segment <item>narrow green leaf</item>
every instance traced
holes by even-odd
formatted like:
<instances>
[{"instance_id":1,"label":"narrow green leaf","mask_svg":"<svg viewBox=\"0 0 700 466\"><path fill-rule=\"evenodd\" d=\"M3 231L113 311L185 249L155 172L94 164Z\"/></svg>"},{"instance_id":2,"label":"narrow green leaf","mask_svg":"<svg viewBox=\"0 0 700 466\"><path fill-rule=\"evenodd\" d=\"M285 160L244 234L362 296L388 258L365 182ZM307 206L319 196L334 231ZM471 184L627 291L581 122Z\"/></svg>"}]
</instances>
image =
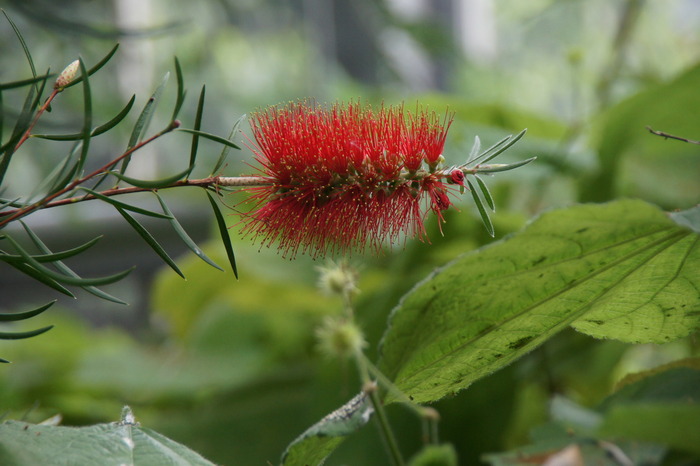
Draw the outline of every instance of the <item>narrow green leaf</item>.
<instances>
[{"instance_id":1,"label":"narrow green leaf","mask_svg":"<svg viewBox=\"0 0 700 466\"><path fill-rule=\"evenodd\" d=\"M175 121L180 111L185 99L186 92L184 88L184 81L181 67L178 58L174 57L177 85L177 93L176 102L172 116L171 120Z\"/></svg>"},{"instance_id":2,"label":"narrow green leaf","mask_svg":"<svg viewBox=\"0 0 700 466\"><path fill-rule=\"evenodd\" d=\"M358 430L368 422L373 412L373 408L366 394L360 393L343 406L329 414L320 421L308 429L288 446L282 457L282 465L287 466L303 466L312 464L317 465L322 464L325 460L342 441L344 437Z\"/></svg>"},{"instance_id":3,"label":"narrow green leaf","mask_svg":"<svg viewBox=\"0 0 700 466\"><path fill-rule=\"evenodd\" d=\"M219 157L211 173L211 177L215 175L223 165L229 153L232 146L225 144ZM243 114L234 124L227 140L230 142L232 142L241 124L244 120L246 118L246 114Z\"/></svg>"},{"instance_id":4,"label":"narrow green leaf","mask_svg":"<svg viewBox=\"0 0 700 466\"><path fill-rule=\"evenodd\" d=\"M493 159L499 155L512 146L524 136L528 129L523 129L521 132L514 136L510 135L500 141L482 153L477 158L473 160L474 162L485 163Z\"/></svg>"},{"instance_id":5,"label":"narrow green leaf","mask_svg":"<svg viewBox=\"0 0 700 466\"><path fill-rule=\"evenodd\" d=\"M203 114L204 102L206 90L206 87L203 85L200 93L194 125L194 130L192 138L191 148L189 165L194 167L198 149L198 145Z\"/></svg>"},{"instance_id":6,"label":"narrow green leaf","mask_svg":"<svg viewBox=\"0 0 700 466\"><path fill-rule=\"evenodd\" d=\"M481 165L476 167L475 170L479 173L492 173L508 171L525 165L535 160L538 157L531 157L531 158L521 161L510 164L501 164Z\"/></svg>"},{"instance_id":7,"label":"narrow green leaf","mask_svg":"<svg viewBox=\"0 0 700 466\"><path fill-rule=\"evenodd\" d=\"M105 65L109 62L109 61L114 55L119 47L118 43L113 46L113 47L102 60L101 60L95 65L87 71L87 76L91 76L99 70ZM79 83L83 80L82 74L81 76L72 81L63 88L66 89L71 87Z\"/></svg>"},{"instance_id":8,"label":"narrow green leaf","mask_svg":"<svg viewBox=\"0 0 700 466\"><path fill-rule=\"evenodd\" d=\"M119 207L116 207L118 211L125 219L142 239L159 255L164 262L168 265L179 275L185 279L184 275L172 259L162 247L148 231L134 218L123 209Z\"/></svg>"},{"instance_id":9,"label":"narrow green leaf","mask_svg":"<svg viewBox=\"0 0 700 466\"><path fill-rule=\"evenodd\" d=\"M467 178L466 180L467 184L476 205L485 227L488 233L491 237L495 237L495 231L492 223L487 211L485 209L482 201L471 182Z\"/></svg>"},{"instance_id":10,"label":"narrow green leaf","mask_svg":"<svg viewBox=\"0 0 700 466\"><path fill-rule=\"evenodd\" d=\"M610 338L633 343L658 343L671 341L688 335L700 326L700 273L700 235L676 224L656 207L640 201L620 201L601 205L581 205L544 214L520 232L494 245L462 256L434 273L404 296L392 313L389 327L383 338L380 369L399 389L419 403L434 401L465 388L475 381L507 365L533 349L567 326L597 338ZM392 394L387 401L396 401Z\"/></svg>"},{"instance_id":11,"label":"narrow green leaf","mask_svg":"<svg viewBox=\"0 0 700 466\"><path fill-rule=\"evenodd\" d=\"M130 211L144 215L152 217L166 219L171 219L166 215L145 209L122 202L110 197L104 195L96 191L83 187L79 187L79 189L88 193L96 198L113 205L116 208Z\"/></svg>"},{"instance_id":12,"label":"narrow green leaf","mask_svg":"<svg viewBox=\"0 0 700 466\"><path fill-rule=\"evenodd\" d=\"M211 204L215 217L221 238L225 248L234 276L238 279L238 273L233 249L226 224L222 214L215 200L209 192L205 191Z\"/></svg>"},{"instance_id":13,"label":"narrow green leaf","mask_svg":"<svg viewBox=\"0 0 700 466\"><path fill-rule=\"evenodd\" d=\"M90 285L81 287L86 291L102 299L116 303L126 305L127 303L105 292L94 286L88 286ZM50 250L42 241L24 222L20 221L25 230L30 238L40 251L48 255L52 252ZM80 278L79 275L58 259L57 261L52 262L55 268L66 275L76 278ZM81 252L97 242L101 237L97 237L78 248L72 250L80 249ZM34 256L37 260L42 261L41 257Z\"/></svg>"},{"instance_id":14,"label":"narrow green leaf","mask_svg":"<svg viewBox=\"0 0 700 466\"><path fill-rule=\"evenodd\" d=\"M90 133L91 137L95 137L108 131L114 127L126 117L133 106L135 99L135 95L133 95L125 107L113 118L104 124L97 127ZM53 140L65 141L76 140L84 138L84 134L82 133L75 133L63 135L37 134L33 134L32 137Z\"/></svg>"},{"instance_id":15,"label":"narrow green leaf","mask_svg":"<svg viewBox=\"0 0 700 466\"><path fill-rule=\"evenodd\" d=\"M0 83L0 91L5 90L17 88L36 83L50 78L55 76L55 73L48 73L44 75L36 76L32 78L5 83Z\"/></svg>"},{"instance_id":16,"label":"narrow green leaf","mask_svg":"<svg viewBox=\"0 0 700 466\"><path fill-rule=\"evenodd\" d=\"M46 190L45 196L49 196L60 190L65 188L68 184L78 176L80 166L79 153L82 143L76 142L69 153L64 159L62 163L56 166L40 185L33 190L28 199L31 199L42 191ZM50 183L48 186L44 183Z\"/></svg>"},{"instance_id":17,"label":"narrow green leaf","mask_svg":"<svg viewBox=\"0 0 700 466\"><path fill-rule=\"evenodd\" d=\"M7 207L17 208L21 208L26 206L26 204L24 203L18 202L21 198L17 197L19 198L11 199L0 199L0 209L3 209Z\"/></svg>"},{"instance_id":18,"label":"narrow green leaf","mask_svg":"<svg viewBox=\"0 0 700 466\"><path fill-rule=\"evenodd\" d=\"M91 90L89 82L88 73L83 60L82 57L79 57L79 63L83 85L83 96L84 120L81 134L83 134L82 140L81 153L78 166L78 171L82 170L87 159L90 143L92 123L92 101Z\"/></svg>"},{"instance_id":19,"label":"narrow green leaf","mask_svg":"<svg viewBox=\"0 0 700 466\"><path fill-rule=\"evenodd\" d=\"M2 184L5 175L9 166L12 157L15 151L15 147L21 138L24 132L29 128L35 107L33 106L35 93L35 86L30 87L24 102L22 110L16 122L10 137L8 141L0 148L0 184Z\"/></svg>"},{"instance_id":20,"label":"narrow green leaf","mask_svg":"<svg viewBox=\"0 0 700 466\"><path fill-rule=\"evenodd\" d=\"M142 110L134 126L127 145L127 150L132 148L141 140L149 125L156 107L160 101L160 97L169 77L169 73L166 73L163 79L149 99ZM120 173L125 173L130 161L131 157L127 157L122 162L120 169Z\"/></svg>"},{"instance_id":21,"label":"narrow green leaf","mask_svg":"<svg viewBox=\"0 0 700 466\"><path fill-rule=\"evenodd\" d=\"M7 264L15 268L26 275L63 294L75 299L75 295L55 280L38 271L26 263L7 262Z\"/></svg>"},{"instance_id":22,"label":"narrow green leaf","mask_svg":"<svg viewBox=\"0 0 700 466\"><path fill-rule=\"evenodd\" d=\"M37 336L50 330L55 326L51 325L46 327L45 327L31 331L21 332L0 332L0 339L5 340L13 340L30 338L36 336Z\"/></svg>"},{"instance_id":23,"label":"narrow green leaf","mask_svg":"<svg viewBox=\"0 0 700 466\"><path fill-rule=\"evenodd\" d=\"M33 77L36 77L37 75L34 63L31 54L27 45L21 33L18 28L15 24L10 18L4 10L2 10L3 14L11 26L20 43L29 64Z\"/></svg>"},{"instance_id":24,"label":"narrow green leaf","mask_svg":"<svg viewBox=\"0 0 700 466\"><path fill-rule=\"evenodd\" d=\"M54 271L44 266L36 260L15 241L12 237L6 236L6 239L12 244L14 248L25 260L26 264L30 266L37 272L51 279L63 284L79 286L100 285L113 283L120 280L130 273L131 269L110 276L95 278L82 278L65 275Z\"/></svg>"},{"instance_id":25,"label":"narrow green leaf","mask_svg":"<svg viewBox=\"0 0 700 466\"><path fill-rule=\"evenodd\" d=\"M0 321L4 322L25 320L40 314L51 307L52 305L56 303L56 299L46 304L34 309L26 311L13 313L0 313Z\"/></svg>"},{"instance_id":26,"label":"narrow green leaf","mask_svg":"<svg viewBox=\"0 0 700 466\"><path fill-rule=\"evenodd\" d=\"M206 263L219 270L223 271L223 269L208 257L196 244L189 236L163 200L156 192L154 192L163 209L163 212L171 217L170 222L173 228L178 235L189 249Z\"/></svg>"},{"instance_id":27,"label":"narrow green leaf","mask_svg":"<svg viewBox=\"0 0 700 466\"><path fill-rule=\"evenodd\" d=\"M479 176L475 175L475 177L483 195L489 207L493 211L495 211L495 204L492 196L487 186L483 180Z\"/></svg>"},{"instance_id":28,"label":"narrow green leaf","mask_svg":"<svg viewBox=\"0 0 700 466\"><path fill-rule=\"evenodd\" d=\"M476 135L475 138L474 143L471 149L466 163L468 164L475 160L479 155L481 148L481 141L478 135Z\"/></svg>"},{"instance_id":29,"label":"narrow green leaf","mask_svg":"<svg viewBox=\"0 0 700 466\"><path fill-rule=\"evenodd\" d=\"M123 175L117 172L111 171L109 173L121 180L133 186L148 189L157 189L169 186L187 176L192 171L193 167L190 167L179 173L170 177L165 178L158 180L140 180Z\"/></svg>"},{"instance_id":30,"label":"narrow green leaf","mask_svg":"<svg viewBox=\"0 0 700 466\"><path fill-rule=\"evenodd\" d=\"M185 132L192 134L196 134L196 135L219 143L232 148L236 149L240 149L240 146L229 140L220 136L219 136L201 131L197 131L192 129L184 128L177 128L176 131L180 131Z\"/></svg>"},{"instance_id":31,"label":"narrow green leaf","mask_svg":"<svg viewBox=\"0 0 700 466\"><path fill-rule=\"evenodd\" d=\"M32 258L41 263L47 263L59 261L76 255L94 245L101 237L97 237L92 240L78 247L56 253L47 250L42 254L36 255L32 254ZM15 255L5 254L0 256L0 261L9 262L21 262L24 260L22 255Z\"/></svg>"},{"instance_id":32,"label":"narrow green leaf","mask_svg":"<svg viewBox=\"0 0 700 466\"><path fill-rule=\"evenodd\" d=\"M4 110L3 93L1 88L0 91L0 147L2 144L4 128ZM2 152L0 149L0 154L2 154Z\"/></svg>"}]
</instances>

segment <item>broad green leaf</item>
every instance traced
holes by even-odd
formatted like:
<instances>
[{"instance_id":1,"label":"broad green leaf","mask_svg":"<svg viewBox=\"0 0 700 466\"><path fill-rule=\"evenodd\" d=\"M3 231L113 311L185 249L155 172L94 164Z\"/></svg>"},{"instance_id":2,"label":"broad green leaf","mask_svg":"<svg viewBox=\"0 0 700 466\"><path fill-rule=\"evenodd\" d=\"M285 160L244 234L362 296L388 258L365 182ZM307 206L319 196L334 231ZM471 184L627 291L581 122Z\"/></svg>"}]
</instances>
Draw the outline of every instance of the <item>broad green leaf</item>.
<instances>
[{"instance_id":1,"label":"broad green leaf","mask_svg":"<svg viewBox=\"0 0 700 466\"><path fill-rule=\"evenodd\" d=\"M700 324L700 273L700 236L678 225L656 207L640 201L619 201L602 205L581 205L544 214L519 233L492 246L464 255L435 272L405 296L393 312L383 340L380 368L403 392L418 402L430 402L454 393L522 356L571 324L578 330L598 338L612 338L627 342L666 342L688 335Z\"/></svg>"},{"instance_id":2,"label":"broad green leaf","mask_svg":"<svg viewBox=\"0 0 700 466\"><path fill-rule=\"evenodd\" d=\"M368 422L373 412L373 408L366 394L360 393L343 406L328 415L311 427L291 443L282 456L282 464L288 466L297 465L301 466L322 464L327 456L341 443L344 437L356 431Z\"/></svg>"},{"instance_id":3,"label":"broad green leaf","mask_svg":"<svg viewBox=\"0 0 700 466\"><path fill-rule=\"evenodd\" d=\"M0 424L0 464L56 464L57 459L61 464L87 465L91 464L108 466L127 465L144 465L155 466L188 465L213 466L213 464L195 452L152 430L141 426L131 417L126 416L122 421L83 427L68 427L30 424L25 422L9 421Z\"/></svg>"}]
</instances>

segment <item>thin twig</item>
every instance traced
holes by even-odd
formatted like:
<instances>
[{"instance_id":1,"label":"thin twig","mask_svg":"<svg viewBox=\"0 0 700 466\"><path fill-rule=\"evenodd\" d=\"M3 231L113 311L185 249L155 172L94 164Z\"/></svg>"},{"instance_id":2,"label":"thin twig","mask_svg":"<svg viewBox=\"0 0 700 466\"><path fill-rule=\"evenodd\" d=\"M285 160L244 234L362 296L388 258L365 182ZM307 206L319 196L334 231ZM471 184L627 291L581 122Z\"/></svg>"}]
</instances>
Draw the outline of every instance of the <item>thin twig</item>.
<instances>
[{"instance_id":1,"label":"thin twig","mask_svg":"<svg viewBox=\"0 0 700 466\"><path fill-rule=\"evenodd\" d=\"M646 126L646 129L651 133L658 136L662 137L666 139L673 139L692 144L700 145L700 141L693 140L686 138L677 136L661 131L653 130L650 126Z\"/></svg>"}]
</instances>

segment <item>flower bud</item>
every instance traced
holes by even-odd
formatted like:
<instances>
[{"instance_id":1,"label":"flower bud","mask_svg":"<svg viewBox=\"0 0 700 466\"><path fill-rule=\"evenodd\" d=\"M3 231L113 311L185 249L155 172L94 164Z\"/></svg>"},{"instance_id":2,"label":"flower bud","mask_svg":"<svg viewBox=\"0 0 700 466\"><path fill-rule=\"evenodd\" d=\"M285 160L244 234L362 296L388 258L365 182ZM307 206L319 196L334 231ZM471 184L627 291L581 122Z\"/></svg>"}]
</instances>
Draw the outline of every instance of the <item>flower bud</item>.
<instances>
[{"instance_id":1,"label":"flower bud","mask_svg":"<svg viewBox=\"0 0 700 466\"><path fill-rule=\"evenodd\" d=\"M328 317L316 331L316 335L318 339L318 346L320 351L327 356L335 358L346 358L360 353L367 344L365 340L362 332L357 325L347 319Z\"/></svg>"},{"instance_id":2,"label":"flower bud","mask_svg":"<svg viewBox=\"0 0 700 466\"><path fill-rule=\"evenodd\" d=\"M329 261L329 265L325 267L318 267L320 274L318 284L322 291L328 294L350 297L358 291L357 286L357 272L351 267L344 263L339 264Z\"/></svg>"},{"instance_id":3,"label":"flower bud","mask_svg":"<svg viewBox=\"0 0 700 466\"><path fill-rule=\"evenodd\" d=\"M80 64L79 60L75 60L70 64L61 72L56 80L54 85L54 89L61 90L73 81L77 73Z\"/></svg>"}]
</instances>

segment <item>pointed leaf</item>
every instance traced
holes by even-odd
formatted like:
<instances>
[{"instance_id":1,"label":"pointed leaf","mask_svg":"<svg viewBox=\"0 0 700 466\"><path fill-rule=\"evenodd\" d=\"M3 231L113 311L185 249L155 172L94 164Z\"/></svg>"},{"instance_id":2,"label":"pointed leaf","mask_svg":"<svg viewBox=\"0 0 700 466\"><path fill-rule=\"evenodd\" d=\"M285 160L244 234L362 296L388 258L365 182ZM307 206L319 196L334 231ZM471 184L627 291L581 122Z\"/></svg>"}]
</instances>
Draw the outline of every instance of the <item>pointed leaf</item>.
<instances>
[{"instance_id":1,"label":"pointed leaf","mask_svg":"<svg viewBox=\"0 0 700 466\"><path fill-rule=\"evenodd\" d=\"M78 188L88 193L96 198L113 205L116 208L130 211L144 215L157 218L166 219L171 219L166 215L145 209L135 206L127 204L88 188L82 187Z\"/></svg>"},{"instance_id":2,"label":"pointed leaf","mask_svg":"<svg viewBox=\"0 0 700 466\"><path fill-rule=\"evenodd\" d=\"M495 211L495 204L492 196L487 186L483 180L479 176L475 175L476 180L483 195L489 207L493 211Z\"/></svg>"},{"instance_id":3,"label":"pointed leaf","mask_svg":"<svg viewBox=\"0 0 700 466\"><path fill-rule=\"evenodd\" d=\"M193 167L190 167L175 175L158 180L140 180L126 176L117 172L111 171L109 173L121 180L133 186L148 189L156 189L166 187L186 177L192 171Z\"/></svg>"},{"instance_id":4,"label":"pointed leaf","mask_svg":"<svg viewBox=\"0 0 700 466\"><path fill-rule=\"evenodd\" d=\"M495 235L495 231L493 225L487 212L483 205L483 203L471 182L467 178L466 180L468 186L483 222L488 234L492 237L496 236Z\"/></svg>"},{"instance_id":5,"label":"pointed leaf","mask_svg":"<svg viewBox=\"0 0 700 466\"><path fill-rule=\"evenodd\" d=\"M120 280L130 273L131 269L109 276L97 278L83 278L65 275L54 271L44 266L36 260L27 252L12 238L8 236L6 238L13 246L18 253L23 256L26 264L40 274L60 283L79 286L100 285L113 283Z\"/></svg>"},{"instance_id":6,"label":"pointed leaf","mask_svg":"<svg viewBox=\"0 0 700 466\"><path fill-rule=\"evenodd\" d=\"M135 96L134 94L126 105L117 115L107 122L93 129L91 133L91 137L95 137L108 131L114 127L126 117L133 106L135 100ZM74 133L70 134L62 135L38 134L33 134L32 137L52 140L67 141L80 139L84 137L84 133Z\"/></svg>"},{"instance_id":7,"label":"pointed leaf","mask_svg":"<svg viewBox=\"0 0 700 466\"><path fill-rule=\"evenodd\" d=\"M492 173L508 171L525 165L535 160L538 157L531 157L531 158L521 161L510 164L501 164L481 165L476 167L475 169L477 173Z\"/></svg>"},{"instance_id":8,"label":"pointed leaf","mask_svg":"<svg viewBox=\"0 0 700 466\"><path fill-rule=\"evenodd\" d=\"M119 47L118 43L113 46L113 47L102 60L101 60L95 65L87 71L87 76L91 76L98 71L105 65L109 62L109 61L114 55ZM69 88L83 81L83 76L81 75L62 88L65 89Z\"/></svg>"},{"instance_id":9,"label":"pointed leaf","mask_svg":"<svg viewBox=\"0 0 700 466\"><path fill-rule=\"evenodd\" d=\"M235 277L238 279L238 273L233 249L227 227L224 219L216 202L209 192L205 191L208 197L214 213L220 235L226 251L228 259Z\"/></svg>"},{"instance_id":10,"label":"pointed leaf","mask_svg":"<svg viewBox=\"0 0 700 466\"><path fill-rule=\"evenodd\" d=\"M228 145L224 145L221 153L211 173L211 177L215 175L223 165L229 153L232 146ZM241 124L246 117L246 114L243 114L234 124L228 138L228 141L233 141L234 137L238 130Z\"/></svg>"},{"instance_id":11,"label":"pointed leaf","mask_svg":"<svg viewBox=\"0 0 700 466\"><path fill-rule=\"evenodd\" d=\"M500 141L485 151L473 160L483 164L493 159L499 155L512 146L524 136L528 129L523 129L521 132L514 136L510 135Z\"/></svg>"},{"instance_id":12,"label":"pointed leaf","mask_svg":"<svg viewBox=\"0 0 700 466\"><path fill-rule=\"evenodd\" d=\"M5 340L13 340L30 338L39 335L48 331L52 329L53 325L30 331L22 332L0 332L0 339Z\"/></svg>"},{"instance_id":13,"label":"pointed leaf","mask_svg":"<svg viewBox=\"0 0 700 466\"><path fill-rule=\"evenodd\" d=\"M119 304L127 305L127 303L105 292L94 286L83 286L82 288L86 291L100 298ZM46 254L52 253L51 252L48 247L41 240L24 222L20 221L25 230L38 249ZM54 266L58 271L75 278L79 278L79 275L59 260L53 263ZM80 252L86 249L99 240L102 237L97 237L79 248L81 248ZM41 257L36 259L41 261Z\"/></svg>"},{"instance_id":14,"label":"pointed leaf","mask_svg":"<svg viewBox=\"0 0 700 466\"><path fill-rule=\"evenodd\" d=\"M286 466L294 466L315 465L322 464L326 457L343 441L343 437L356 431L368 422L373 412L371 404L366 394L360 393L343 406L328 415L311 427L289 445L282 457L282 464Z\"/></svg>"},{"instance_id":15,"label":"pointed leaf","mask_svg":"<svg viewBox=\"0 0 700 466\"><path fill-rule=\"evenodd\" d=\"M28 276L59 292L72 298L76 296L66 288L54 280L25 263L6 262L11 266Z\"/></svg>"},{"instance_id":16,"label":"pointed leaf","mask_svg":"<svg viewBox=\"0 0 700 466\"><path fill-rule=\"evenodd\" d=\"M179 113L184 102L185 97L186 93L184 87L184 81L181 67L179 61L177 57L174 58L176 75L177 85L177 93L176 102L172 116L171 120L175 120Z\"/></svg>"},{"instance_id":17,"label":"pointed leaf","mask_svg":"<svg viewBox=\"0 0 700 466\"><path fill-rule=\"evenodd\" d=\"M10 24L15 34L19 41L24 52L30 67L33 77L36 77L37 75L33 60L31 54L27 45L22 35L17 27L4 10L2 11L7 20Z\"/></svg>"},{"instance_id":18,"label":"pointed leaf","mask_svg":"<svg viewBox=\"0 0 700 466\"><path fill-rule=\"evenodd\" d=\"M27 85L36 83L41 81L46 80L56 75L52 73L46 73L48 74L37 76L30 78L26 79L12 82L4 83L0 83L0 91L22 87Z\"/></svg>"},{"instance_id":19,"label":"pointed leaf","mask_svg":"<svg viewBox=\"0 0 700 466\"><path fill-rule=\"evenodd\" d=\"M481 141L478 135L475 138L474 143L470 151L466 164L468 164L475 160L479 155L479 153L481 149Z\"/></svg>"},{"instance_id":20,"label":"pointed leaf","mask_svg":"<svg viewBox=\"0 0 700 466\"><path fill-rule=\"evenodd\" d=\"M81 134L83 134L80 159L79 157L78 171L82 170L87 159L90 144L92 121L92 102L91 89L89 83L88 73L84 62L80 56L79 63L83 85L83 96L84 120Z\"/></svg>"},{"instance_id":21,"label":"pointed leaf","mask_svg":"<svg viewBox=\"0 0 700 466\"><path fill-rule=\"evenodd\" d=\"M434 273L405 296L391 315L389 327L383 338L380 369L406 394L418 402L430 402L465 388L475 381L509 364L569 325L596 338L612 338L627 342L667 342L687 335L700 326L700 273L700 235L675 223L656 207L640 201L621 201L603 205L581 205L544 214L519 233L494 245L463 256Z\"/></svg>"},{"instance_id":22,"label":"pointed leaf","mask_svg":"<svg viewBox=\"0 0 700 466\"><path fill-rule=\"evenodd\" d=\"M155 192L154 192L162 207L165 214L171 217L170 223L175 231L185 244L191 251L205 262L217 269L222 271L224 270L207 256L204 253L189 236L160 196Z\"/></svg>"},{"instance_id":23,"label":"pointed leaf","mask_svg":"<svg viewBox=\"0 0 700 466\"><path fill-rule=\"evenodd\" d=\"M118 211L132 227L144 240L161 258L169 266L179 275L183 278L185 278L183 274L172 259L162 247L148 231L134 218L123 209L119 207L116 207Z\"/></svg>"},{"instance_id":24,"label":"pointed leaf","mask_svg":"<svg viewBox=\"0 0 700 466\"><path fill-rule=\"evenodd\" d=\"M215 135L201 131L193 130L195 129L179 128L178 127L176 131L180 131L185 132L209 139L229 147L237 149L240 149L240 146L229 140L220 136Z\"/></svg>"},{"instance_id":25,"label":"pointed leaf","mask_svg":"<svg viewBox=\"0 0 700 466\"><path fill-rule=\"evenodd\" d=\"M203 84L200 94L198 102L197 110L195 118L193 134L192 139L189 165L194 166L197 154L199 138L199 134L201 127L201 123L203 115L204 102L206 90L206 88Z\"/></svg>"},{"instance_id":26,"label":"pointed leaf","mask_svg":"<svg viewBox=\"0 0 700 466\"><path fill-rule=\"evenodd\" d=\"M26 311L13 313L0 313L0 321L4 322L24 320L33 317L42 313L56 303L56 299L46 304L34 309Z\"/></svg>"}]
</instances>

